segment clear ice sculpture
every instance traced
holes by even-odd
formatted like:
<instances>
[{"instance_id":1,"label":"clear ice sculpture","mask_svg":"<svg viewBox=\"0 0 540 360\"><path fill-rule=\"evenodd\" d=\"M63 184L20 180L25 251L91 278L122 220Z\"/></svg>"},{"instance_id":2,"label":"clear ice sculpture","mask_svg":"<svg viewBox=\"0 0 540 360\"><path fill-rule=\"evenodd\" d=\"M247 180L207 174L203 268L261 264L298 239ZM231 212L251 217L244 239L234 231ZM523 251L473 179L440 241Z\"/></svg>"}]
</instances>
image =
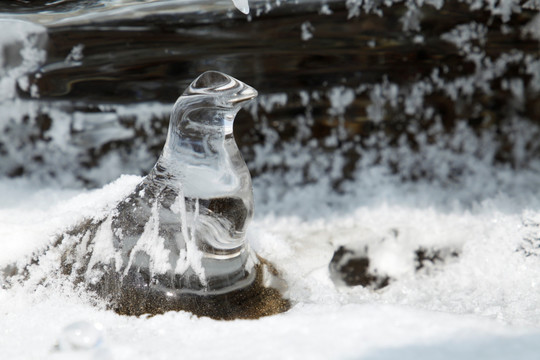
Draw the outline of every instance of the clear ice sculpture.
<instances>
[{"instance_id":1,"label":"clear ice sculpture","mask_svg":"<svg viewBox=\"0 0 540 360\"><path fill-rule=\"evenodd\" d=\"M160 157L151 172L138 184L133 192L120 202L112 212L98 223L90 221L67 233L58 242L63 249L62 262L63 272L86 284L99 295L108 300L117 312L127 314L158 313L169 310L189 310L198 315L206 315L219 318L256 317L241 303L250 302L263 315L281 311L288 305L275 290L266 288L262 283L262 269L267 263L258 259L246 242L246 229L253 215L253 198L251 176L233 137L233 122L242 105L258 95L255 89L223 73L209 70L198 77L175 103L170 119L167 139Z\"/></svg>"}]
</instances>

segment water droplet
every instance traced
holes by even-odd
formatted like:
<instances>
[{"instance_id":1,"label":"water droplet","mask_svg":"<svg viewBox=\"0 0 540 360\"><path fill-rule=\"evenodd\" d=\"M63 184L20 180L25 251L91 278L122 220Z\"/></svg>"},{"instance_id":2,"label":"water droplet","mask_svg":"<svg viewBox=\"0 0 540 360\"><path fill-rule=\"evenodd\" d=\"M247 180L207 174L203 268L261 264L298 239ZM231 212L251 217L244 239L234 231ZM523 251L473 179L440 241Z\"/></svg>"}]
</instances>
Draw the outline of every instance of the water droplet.
<instances>
[{"instance_id":1,"label":"water droplet","mask_svg":"<svg viewBox=\"0 0 540 360\"><path fill-rule=\"evenodd\" d=\"M102 343L103 337L102 327L100 325L96 325L86 321L78 321L66 326L63 330L59 338L59 349L62 351L87 350L94 349Z\"/></svg>"}]
</instances>

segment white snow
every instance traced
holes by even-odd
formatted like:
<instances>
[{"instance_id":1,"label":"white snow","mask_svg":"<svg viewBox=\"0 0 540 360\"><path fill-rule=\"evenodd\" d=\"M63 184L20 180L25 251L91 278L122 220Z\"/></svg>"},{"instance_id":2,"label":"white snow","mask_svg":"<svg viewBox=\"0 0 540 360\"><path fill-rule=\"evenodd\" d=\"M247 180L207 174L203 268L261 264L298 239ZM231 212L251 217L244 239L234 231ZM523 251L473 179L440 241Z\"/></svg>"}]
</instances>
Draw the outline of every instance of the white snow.
<instances>
[{"instance_id":1,"label":"white snow","mask_svg":"<svg viewBox=\"0 0 540 360\"><path fill-rule=\"evenodd\" d=\"M540 348L540 262L537 255L526 256L522 248L539 236L540 202L538 191L521 198L501 193L470 204L445 201L452 195L435 186L401 184L374 170L349 185L357 191L346 196L329 193L325 181L309 186L284 189L276 176L272 187L254 185L258 211L247 236L256 251L276 265L289 287L286 294L294 303L290 312L253 321L222 322L174 312L149 318L122 317L93 304L82 289L73 289L51 274L45 284L26 283L0 292L0 323L4 333L0 338L1 351L8 359L47 358L97 358L105 355L112 359L166 359L173 355L185 358L286 358L343 359L350 358L383 359L401 358L437 359L534 359ZM103 214L131 190L141 177L125 176L102 189L91 191L46 189L24 180L0 180L0 187L7 196L0 204L0 264L24 259L33 249L41 249L60 232L90 215ZM345 287L332 281L328 268L333 252L341 245L357 248L367 246L373 271L393 278L388 287L375 291L360 287ZM62 340L63 328L80 320L103 327L102 344L87 350L54 350L55 345ZM420 272L415 272L413 252L418 246L455 249L460 256ZM278 196L276 202L260 200Z\"/></svg>"},{"instance_id":2,"label":"white snow","mask_svg":"<svg viewBox=\"0 0 540 360\"><path fill-rule=\"evenodd\" d=\"M124 275L127 275L137 255L141 252L149 256L149 270L152 275L159 274L163 274L172 269L169 260L169 250L164 246L165 239L159 235L159 203L156 201L152 207L150 219L144 226L144 230L133 249L132 248L128 264L125 268ZM110 224L108 224L108 228L110 229Z\"/></svg>"},{"instance_id":3,"label":"white snow","mask_svg":"<svg viewBox=\"0 0 540 360\"><path fill-rule=\"evenodd\" d=\"M522 32L529 35L533 38L540 41L540 14L536 14L530 22L523 27Z\"/></svg>"},{"instance_id":4,"label":"white snow","mask_svg":"<svg viewBox=\"0 0 540 360\"><path fill-rule=\"evenodd\" d=\"M66 58L65 62L77 62L82 60L84 56L83 57L84 44L79 44L75 46L74 46Z\"/></svg>"},{"instance_id":5,"label":"white snow","mask_svg":"<svg viewBox=\"0 0 540 360\"><path fill-rule=\"evenodd\" d=\"M305 22L301 24L301 38L303 41L307 41L313 38L313 33L315 29L309 21L305 21Z\"/></svg>"},{"instance_id":6,"label":"white snow","mask_svg":"<svg viewBox=\"0 0 540 360\"><path fill-rule=\"evenodd\" d=\"M23 88L28 87L28 80L23 75L36 69L46 58L46 51L43 49L48 38L45 27L26 21L0 18L0 29L9 29L9 31L0 31L0 102L6 99L10 99L14 97L16 92L16 83L19 78L19 85Z\"/></svg>"}]
</instances>

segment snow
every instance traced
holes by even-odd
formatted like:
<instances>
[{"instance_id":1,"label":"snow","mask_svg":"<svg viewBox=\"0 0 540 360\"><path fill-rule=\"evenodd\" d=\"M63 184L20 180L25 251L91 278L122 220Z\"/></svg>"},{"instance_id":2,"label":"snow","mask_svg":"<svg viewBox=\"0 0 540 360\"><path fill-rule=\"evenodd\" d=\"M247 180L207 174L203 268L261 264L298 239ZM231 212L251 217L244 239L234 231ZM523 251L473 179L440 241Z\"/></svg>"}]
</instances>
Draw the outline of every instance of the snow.
<instances>
[{"instance_id":1,"label":"snow","mask_svg":"<svg viewBox=\"0 0 540 360\"><path fill-rule=\"evenodd\" d=\"M170 270L169 251L165 246L165 239L159 235L159 216L158 203L156 202L152 207L151 212L151 216L149 220L145 225L144 230L136 244L132 250L130 255L129 262L124 271L124 275L127 275L138 254L141 252L149 255L149 266L150 274L163 274ZM110 229L111 224L107 224L107 228ZM201 269L197 269L197 273L199 273Z\"/></svg>"},{"instance_id":2,"label":"snow","mask_svg":"<svg viewBox=\"0 0 540 360\"><path fill-rule=\"evenodd\" d=\"M539 237L540 197L533 191L523 198L501 193L497 195L479 194L484 199L470 203L445 201L452 196L443 189L425 184L405 185L373 170L349 185L357 191L344 196L329 192L324 181L310 186L288 188L281 200L282 185L276 177L270 189L255 180L256 204L259 210L248 232L248 239L257 253L274 263L288 285L287 295L294 303L290 312L253 321L222 322L193 316L183 312L141 318L120 316L93 302L82 289L69 287L62 278L50 274L44 285L30 282L0 292L0 323L5 335L0 338L0 348L8 359L45 358L69 358L69 354L94 358L105 355L112 359L164 359L174 355L187 358L266 358L306 356L313 359L344 358L386 359L393 358L437 359L506 359L510 358L533 359L540 348L540 295L539 287L540 267L537 255L528 255L524 249ZM1 265L24 259L34 250L43 248L62 231L90 216L103 216L141 180L139 176L125 176L101 189L89 191L46 188L26 180L0 180L0 188L6 196L0 204ZM328 266L334 251L341 245L357 248L367 247L373 271L391 276L390 286L377 291L359 287L346 287L332 281ZM102 342L88 350L55 350L55 345L62 340L63 329L80 320L103 328ZM422 272L416 272L412 252L420 246L456 249L458 258L435 264ZM516 174L517 181L530 181L526 174ZM32 334L32 346L28 346L28 334ZM260 200L277 197L276 202Z\"/></svg>"},{"instance_id":3,"label":"snow","mask_svg":"<svg viewBox=\"0 0 540 360\"><path fill-rule=\"evenodd\" d=\"M309 21L307 21L301 24L301 38L303 41L307 41L311 39L313 37L313 33L315 29Z\"/></svg>"},{"instance_id":4,"label":"snow","mask_svg":"<svg viewBox=\"0 0 540 360\"><path fill-rule=\"evenodd\" d=\"M75 64L80 63L84 56L83 53L84 48L84 44L79 44L75 46L74 46L68 55L65 60L66 62L70 62Z\"/></svg>"},{"instance_id":5,"label":"snow","mask_svg":"<svg viewBox=\"0 0 540 360\"><path fill-rule=\"evenodd\" d=\"M522 32L529 35L533 38L540 41L540 14L536 14L530 22L523 27Z\"/></svg>"},{"instance_id":6,"label":"snow","mask_svg":"<svg viewBox=\"0 0 540 360\"><path fill-rule=\"evenodd\" d=\"M0 19L0 28L10 30L0 32L0 60L0 102L15 97L15 84L19 78L19 85L23 88L28 86L28 81L23 75L35 69L46 60L46 51L43 49L47 40L47 36L46 29L41 26L27 21L8 19Z\"/></svg>"},{"instance_id":7,"label":"snow","mask_svg":"<svg viewBox=\"0 0 540 360\"><path fill-rule=\"evenodd\" d=\"M425 4L429 5L438 10L442 8L445 2L444 0L386 0L382 1L376 0L346 0L346 6L348 10L348 17L350 18L359 16L363 13L373 13L382 16L384 7L389 7L401 3L405 3L407 10L401 20L404 31L419 30L419 15L418 8ZM503 22L508 22L514 13L520 13L521 7L518 3L512 0L461 0L461 2L468 4L471 11L483 9L489 11L492 16L500 17ZM538 0L529 0L523 6L523 8L535 9L539 8Z\"/></svg>"},{"instance_id":8,"label":"snow","mask_svg":"<svg viewBox=\"0 0 540 360\"><path fill-rule=\"evenodd\" d=\"M11 330L9 348L5 336L0 338L0 346L8 359L27 358L60 358L61 353L52 352L52 346L62 334L64 327L86 315L87 321L97 324L104 329L102 351L106 349L111 359L169 359L173 356L191 359L225 358L258 359L290 358L337 359L350 358L383 359L402 358L399 354L403 352L411 358L455 359L457 354L462 359L507 359L511 358L534 359L538 350L538 333L524 329L509 329L489 321L468 316L453 316L385 305L353 304L339 307L330 305L323 306L307 305L298 306L286 314L254 321L219 322L207 319L196 319L185 313L169 313L149 318L127 318L106 312L96 312L84 305L69 303L62 304L57 296L53 296L29 307L26 317L21 318L18 308L30 306L27 301L9 306L10 315L4 323ZM32 334L32 346L28 346L28 334ZM35 331L44 325L49 331ZM29 321L31 315L35 321Z\"/></svg>"}]
</instances>

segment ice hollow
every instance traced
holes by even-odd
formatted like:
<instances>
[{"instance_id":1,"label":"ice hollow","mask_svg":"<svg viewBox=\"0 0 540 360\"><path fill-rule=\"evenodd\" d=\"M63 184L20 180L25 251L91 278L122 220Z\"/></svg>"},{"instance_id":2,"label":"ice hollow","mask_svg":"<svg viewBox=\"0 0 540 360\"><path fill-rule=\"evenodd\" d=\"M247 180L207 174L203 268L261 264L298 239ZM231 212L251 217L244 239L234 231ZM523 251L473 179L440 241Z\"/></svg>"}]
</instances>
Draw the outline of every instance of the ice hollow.
<instances>
[{"instance_id":1,"label":"ice hollow","mask_svg":"<svg viewBox=\"0 0 540 360\"><path fill-rule=\"evenodd\" d=\"M281 311L288 306L276 290L263 286L266 263L257 257L246 242L246 229L253 215L253 200L251 176L234 140L233 131L234 118L243 104L257 96L255 89L223 73L209 70L196 78L174 105L170 119L168 134L162 153L151 172L104 218L99 221L91 220L63 235L56 244L61 251L62 271L78 283L83 282L101 297L107 299L115 310L124 314L158 313L169 310L189 310L198 315L206 315L218 318L255 317Z\"/></svg>"}]
</instances>

